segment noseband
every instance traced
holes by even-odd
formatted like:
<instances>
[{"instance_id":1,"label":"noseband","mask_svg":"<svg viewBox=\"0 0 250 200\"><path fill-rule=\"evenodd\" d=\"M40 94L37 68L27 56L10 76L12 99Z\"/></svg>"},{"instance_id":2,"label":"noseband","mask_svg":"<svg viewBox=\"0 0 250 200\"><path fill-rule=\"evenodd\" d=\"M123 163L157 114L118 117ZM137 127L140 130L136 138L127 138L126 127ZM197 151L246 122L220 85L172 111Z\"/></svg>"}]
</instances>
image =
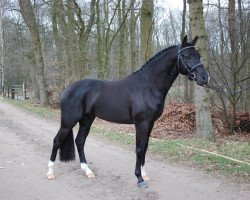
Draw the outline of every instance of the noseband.
<instances>
[{"instance_id":1,"label":"noseband","mask_svg":"<svg viewBox=\"0 0 250 200\"><path fill-rule=\"evenodd\" d=\"M196 75L197 74L193 73L196 68L200 67L204 67L204 66L201 62L193 65L191 68L188 67L186 63L182 57L181 52L182 52L188 49L194 48L196 47L192 46L185 47L181 49L180 50L180 46L179 45L178 56L178 69L180 73L180 61L184 67L185 67L188 72L187 76L191 79L194 80L196 79Z\"/></svg>"}]
</instances>

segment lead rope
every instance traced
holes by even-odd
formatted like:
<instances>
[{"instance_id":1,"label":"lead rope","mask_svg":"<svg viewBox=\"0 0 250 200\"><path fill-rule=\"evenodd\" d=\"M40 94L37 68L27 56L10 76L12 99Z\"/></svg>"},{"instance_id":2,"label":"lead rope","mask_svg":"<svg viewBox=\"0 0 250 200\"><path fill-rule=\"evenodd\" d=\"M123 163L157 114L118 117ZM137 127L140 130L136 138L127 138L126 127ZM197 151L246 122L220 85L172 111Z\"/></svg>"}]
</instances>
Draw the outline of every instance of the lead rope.
<instances>
[{"instance_id":1,"label":"lead rope","mask_svg":"<svg viewBox=\"0 0 250 200\"><path fill-rule=\"evenodd\" d=\"M229 86L231 85L240 83L249 79L250 79L250 77L248 77L239 81L238 81L234 83L230 83L222 85L217 84L215 79L214 78L210 76L213 81L218 85L216 86L211 84L210 83L207 87L215 91L220 92L225 92L224 89L224 87ZM244 91L249 89L250 87L250 85L246 85L245 88L242 89L235 92L235 94L238 94Z\"/></svg>"}]
</instances>

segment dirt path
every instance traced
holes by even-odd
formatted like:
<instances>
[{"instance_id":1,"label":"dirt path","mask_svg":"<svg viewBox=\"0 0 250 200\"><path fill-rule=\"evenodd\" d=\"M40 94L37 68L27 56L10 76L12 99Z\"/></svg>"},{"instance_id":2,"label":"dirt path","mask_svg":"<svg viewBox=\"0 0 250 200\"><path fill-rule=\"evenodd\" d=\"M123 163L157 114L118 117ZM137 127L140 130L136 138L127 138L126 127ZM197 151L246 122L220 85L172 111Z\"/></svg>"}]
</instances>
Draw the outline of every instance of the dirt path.
<instances>
[{"instance_id":1,"label":"dirt path","mask_svg":"<svg viewBox=\"0 0 250 200\"><path fill-rule=\"evenodd\" d=\"M96 175L96 180L88 180L80 169L78 161L70 163L61 163L57 161L55 167L57 179L53 181L46 180L47 165L50 154L53 137L56 133L59 126L57 123L39 118L29 113L24 112L0 101L0 200L42 200L46 199L61 200L66 200L71 199L78 200L95 200L99 199L116 200L155 200L159 199L164 200L182 200L184 199L201 200L223 199L228 200L238 199L236 200L250 199L250 185L233 183L225 179L221 180L196 170L187 169L183 167L174 165L170 165L152 158L147 159L147 172L151 179L149 182L149 189L139 189L136 184L136 179L133 173L134 169L135 158L134 151L111 145L102 141L98 141L93 138L89 137L86 146L86 154L91 167Z\"/></svg>"}]
</instances>

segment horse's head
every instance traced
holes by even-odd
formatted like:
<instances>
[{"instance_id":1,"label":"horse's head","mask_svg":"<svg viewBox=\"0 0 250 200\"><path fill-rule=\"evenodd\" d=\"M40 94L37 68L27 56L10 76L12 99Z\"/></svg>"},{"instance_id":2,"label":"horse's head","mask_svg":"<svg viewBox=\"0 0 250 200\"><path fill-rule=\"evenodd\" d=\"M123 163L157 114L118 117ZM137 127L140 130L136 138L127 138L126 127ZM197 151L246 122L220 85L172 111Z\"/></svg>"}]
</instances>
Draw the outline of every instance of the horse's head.
<instances>
[{"instance_id":1,"label":"horse's head","mask_svg":"<svg viewBox=\"0 0 250 200\"><path fill-rule=\"evenodd\" d=\"M191 80L196 81L197 84L203 86L207 85L209 80L209 76L203 65L200 60L200 55L196 49L195 50L195 45L198 39L197 35L194 40L188 44L187 40L187 36L185 36L183 40L181 45L179 46L178 57L178 61L177 66L178 64L179 72L183 75L187 75L190 81Z\"/></svg>"}]
</instances>

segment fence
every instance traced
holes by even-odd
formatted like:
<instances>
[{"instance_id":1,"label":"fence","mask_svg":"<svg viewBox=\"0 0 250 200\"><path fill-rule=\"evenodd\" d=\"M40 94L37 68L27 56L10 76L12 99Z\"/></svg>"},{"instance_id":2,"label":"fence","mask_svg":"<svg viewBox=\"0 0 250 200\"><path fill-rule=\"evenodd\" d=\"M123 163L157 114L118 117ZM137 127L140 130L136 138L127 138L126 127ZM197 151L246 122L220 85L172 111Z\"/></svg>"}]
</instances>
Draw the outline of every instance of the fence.
<instances>
[{"instance_id":1,"label":"fence","mask_svg":"<svg viewBox=\"0 0 250 200\"><path fill-rule=\"evenodd\" d=\"M10 99L25 100L27 98L26 83L21 84L23 85L19 85L3 86L2 89L2 93L3 97L12 98Z\"/></svg>"}]
</instances>

